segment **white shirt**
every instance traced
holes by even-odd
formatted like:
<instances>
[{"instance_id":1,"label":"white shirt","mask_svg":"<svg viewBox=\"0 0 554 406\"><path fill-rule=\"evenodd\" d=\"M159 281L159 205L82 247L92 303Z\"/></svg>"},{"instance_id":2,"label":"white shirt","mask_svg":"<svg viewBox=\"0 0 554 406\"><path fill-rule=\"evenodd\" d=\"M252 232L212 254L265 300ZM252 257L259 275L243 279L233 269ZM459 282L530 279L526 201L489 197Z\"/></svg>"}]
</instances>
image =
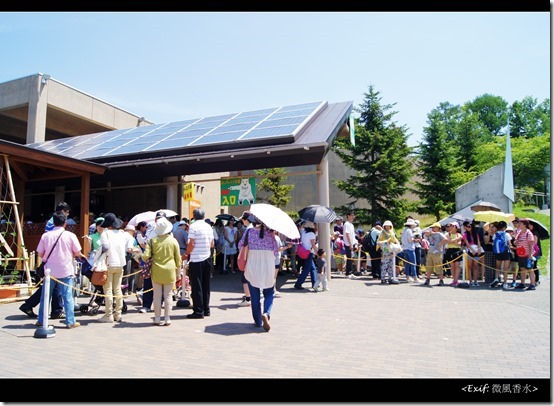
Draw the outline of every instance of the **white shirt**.
<instances>
[{"instance_id":1,"label":"white shirt","mask_svg":"<svg viewBox=\"0 0 554 406\"><path fill-rule=\"evenodd\" d=\"M190 262L202 262L210 257L210 249L214 240L214 236L212 228L209 224L202 220L196 220L190 225L188 234L189 240L194 240L194 247L190 253Z\"/></svg>"},{"instance_id":2,"label":"white shirt","mask_svg":"<svg viewBox=\"0 0 554 406\"><path fill-rule=\"evenodd\" d=\"M107 258L108 258L107 263L108 267L124 267L126 264L126 254L127 250L132 250L133 246L132 240L128 238L129 234L123 230L115 230L105 229L102 233L100 239L101 246L108 245Z\"/></svg>"},{"instance_id":3,"label":"white shirt","mask_svg":"<svg viewBox=\"0 0 554 406\"><path fill-rule=\"evenodd\" d=\"M352 223L348 221L346 221L343 226L344 238L343 238L345 246L347 246L352 247L355 243L356 241L355 236L355 232L354 227Z\"/></svg>"}]
</instances>

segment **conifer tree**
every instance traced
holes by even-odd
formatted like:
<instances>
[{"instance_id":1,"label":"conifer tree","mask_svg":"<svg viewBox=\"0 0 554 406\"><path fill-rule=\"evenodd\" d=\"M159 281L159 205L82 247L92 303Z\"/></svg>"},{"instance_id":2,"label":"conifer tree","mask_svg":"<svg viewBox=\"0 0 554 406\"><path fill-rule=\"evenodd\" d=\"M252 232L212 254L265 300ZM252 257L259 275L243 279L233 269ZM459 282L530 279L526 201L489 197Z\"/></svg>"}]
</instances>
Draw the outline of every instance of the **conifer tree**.
<instances>
[{"instance_id":1,"label":"conifer tree","mask_svg":"<svg viewBox=\"0 0 554 406\"><path fill-rule=\"evenodd\" d=\"M295 185L285 184L288 178L285 176L287 172L284 168L271 168L269 169L255 170L254 172L258 175L264 176L258 185L258 189L261 191L266 192L266 196L256 196L256 200L264 201L277 207L283 208L290 202L291 198L290 192L295 188Z\"/></svg>"},{"instance_id":2,"label":"conifer tree","mask_svg":"<svg viewBox=\"0 0 554 406\"><path fill-rule=\"evenodd\" d=\"M443 213L452 213L455 207L455 189L458 185L454 178L456 167L456 160L457 150L448 135L443 117L439 109L434 109L428 116L428 126L424 128L423 140L419 146L418 174L422 180L416 183L416 192L420 199L419 214L433 214L438 222L441 218Z\"/></svg>"},{"instance_id":3,"label":"conifer tree","mask_svg":"<svg viewBox=\"0 0 554 406\"><path fill-rule=\"evenodd\" d=\"M395 224L403 223L408 209L408 200L402 197L407 190L407 184L413 173L413 160L410 154L412 150L407 144L407 135L405 126L398 126L392 119L397 112L392 110L394 104L382 105L380 93L370 86L368 92L364 94L364 102L353 110L361 115L355 121L355 145L351 144L349 139L336 139L333 149L341 159L345 165L353 170L353 174L343 181L339 180L335 181L336 186L352 199L344 206L336 208L337 213L345 213L349 209L354 209L357 215L356 222L360 224L371 224L377 220L390 220ZM366 200L371 208L367 209L356 207L360 200Z\"/></svg>"}]
</instances>

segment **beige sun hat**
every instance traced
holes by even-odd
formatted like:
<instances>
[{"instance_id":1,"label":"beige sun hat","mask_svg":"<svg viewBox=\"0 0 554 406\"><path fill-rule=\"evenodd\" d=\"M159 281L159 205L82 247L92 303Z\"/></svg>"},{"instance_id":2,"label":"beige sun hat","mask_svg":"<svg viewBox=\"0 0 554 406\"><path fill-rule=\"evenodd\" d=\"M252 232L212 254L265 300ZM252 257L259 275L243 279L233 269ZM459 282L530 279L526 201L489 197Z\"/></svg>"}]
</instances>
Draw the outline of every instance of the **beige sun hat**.
<instances>
[{"instance_id":1,"label":"beige sun hat","mask_svg":"<svg viewBox=\"0 0 554 406\"><path fill-rule=\"evenodd\" d=\"M173 227L171 223L167 218L163 217L160 217L156 222L155 233L159 236L167 234L171 232Z\"/></svg>"},{"instance_id":2,"label":"beige sun hat","mask_svg":"<svg viewBox=\"0 0 554 406\"><path fill-rule=\"evenodd\" d=\"M383 224L383 227L388 226L393 227L393 225L391 221L390 220L386 220Z\"/></svg>"}]
</instances>

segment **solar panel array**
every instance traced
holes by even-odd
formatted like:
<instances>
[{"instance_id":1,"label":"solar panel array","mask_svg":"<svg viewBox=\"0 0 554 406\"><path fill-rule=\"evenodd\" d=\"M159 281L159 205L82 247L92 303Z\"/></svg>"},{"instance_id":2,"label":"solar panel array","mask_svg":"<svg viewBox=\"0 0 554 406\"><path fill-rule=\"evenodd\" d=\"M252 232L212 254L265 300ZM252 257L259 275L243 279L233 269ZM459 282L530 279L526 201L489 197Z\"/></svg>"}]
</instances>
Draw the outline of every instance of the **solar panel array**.
<instances>
[{"instance_id":1,"label":"solar panel array","mask_svg":"<svg viewBox=\"0 0 554 406\"><path fill-rule=\"evenodd\" d=\"M292 142L306 124L324 108L326 101L309 103L245 112L138 127L79 136L28 144L29 147L73 158L88 160L120 156L132 154L151 153L176 150L206 148L221 145L239 147L245 143L265 143L269 140L278 140L282 142Z\"/></svg>"}]
</instances>

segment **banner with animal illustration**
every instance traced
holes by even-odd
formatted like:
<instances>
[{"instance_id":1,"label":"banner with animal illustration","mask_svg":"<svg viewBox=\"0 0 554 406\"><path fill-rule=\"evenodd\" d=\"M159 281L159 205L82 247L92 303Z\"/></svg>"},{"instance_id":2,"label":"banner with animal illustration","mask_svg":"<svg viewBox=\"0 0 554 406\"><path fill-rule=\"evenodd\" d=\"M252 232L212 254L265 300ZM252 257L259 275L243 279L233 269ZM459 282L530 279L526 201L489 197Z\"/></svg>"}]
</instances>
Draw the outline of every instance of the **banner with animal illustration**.
<instances>
[{"instance_id":1,"label":"banner with animal illustration","mask_svg":"<svg viewBox=\"0 0 554 406\"><path fill-rule=\"evenodd\" d=\"M256 202L256 182L255 178L237 178L221 179L221 206L227 206L250 205Z\"/></svg>"}]
</instances>

